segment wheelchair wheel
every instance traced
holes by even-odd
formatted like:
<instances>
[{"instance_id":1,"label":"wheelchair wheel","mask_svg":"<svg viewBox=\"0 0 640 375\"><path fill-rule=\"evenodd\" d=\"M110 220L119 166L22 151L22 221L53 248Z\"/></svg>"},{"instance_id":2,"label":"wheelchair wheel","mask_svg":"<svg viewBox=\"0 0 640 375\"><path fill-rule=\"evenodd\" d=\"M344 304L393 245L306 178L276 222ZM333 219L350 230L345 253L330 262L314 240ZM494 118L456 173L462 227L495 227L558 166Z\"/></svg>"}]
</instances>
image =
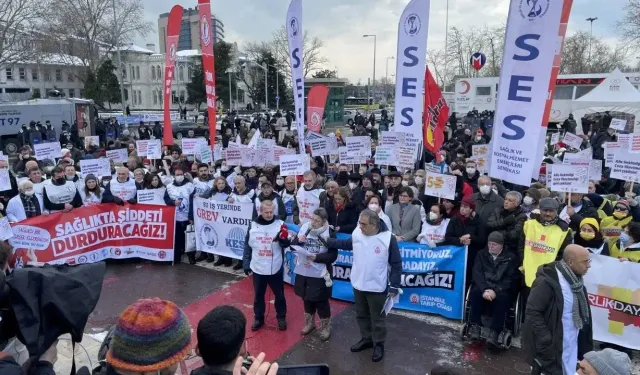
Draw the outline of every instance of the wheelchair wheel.
<instances>
[{"instance_id":1,"label":"wheelchair wheel","mask_svg":"<svg viewBox=\"0 0 640 375\"><path fill-rule=\"evenodd\" d=\"M519 293L517 297L516 302L514 313L513 335L518 337L521 332L523 321L522 317L523 317L522 294L523 293Z\"/></svg>"},{"instance_id":2,"label":"wheelchair wheel","mask_svg":"<svg viewBox=\"0 0 640 375\"><path fill-rule=\"evenodd\" d=\"M468 323L470 310L470 297L471 287L469 287L466 292L465 295L463 310L463 315L462 322L464 323Z\"/></svg>"},{"instance_id":3,"label":"wheelchair wheel","mask_svg":"<svg viewBox=\"0 0 640 375\"><path fill-rule=\"evenodd\" d=\"M512 345L512 335L509 331L505 331L502 335L501 333L501 341L500 341L504 349L509 349Z\"/></svg>"},{"instance_id":4,"label":"wheelchair wheel","mask_svg":"<svg viewBox=\"0 0 640 375\"><path fill-rule=\"evenodd\" d=\"M464 341L469 338L469 335L470 325L465 323L462 328L460 334L461 332L461 340Z\"/></svg>"}]
</instances>

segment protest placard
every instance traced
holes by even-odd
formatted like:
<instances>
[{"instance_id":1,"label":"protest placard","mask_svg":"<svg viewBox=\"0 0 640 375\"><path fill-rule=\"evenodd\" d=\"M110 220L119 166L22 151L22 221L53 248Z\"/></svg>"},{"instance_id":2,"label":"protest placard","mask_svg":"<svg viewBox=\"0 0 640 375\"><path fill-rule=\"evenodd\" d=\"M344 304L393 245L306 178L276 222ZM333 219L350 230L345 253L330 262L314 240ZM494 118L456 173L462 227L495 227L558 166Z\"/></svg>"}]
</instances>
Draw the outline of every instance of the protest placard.
<instances>
[{"instance_id":1,"label":"protest placard","mask_svg":"<svg viewBox=\"0 0 640 375\"><path fill-rule=\"evenodd\" d=\"M490 165L491 159L489 155L485 155L481 156L474 156L470 158L476 161L476 163L478 172L483 175L489 173L491 165L491 163Z\"/></svg>"},{"instance_id":2,"label":"protest placard","mask_svg":"<svg viewBox=\"0 0 640 375\"><path fill-rule=\"evenodd\" d=\"M631 134L617 134L617 143L618 143L624 148L628 148L631 140Z\"/></svg>"},{"instance_id":3,"label":"protest placard","mask_svg":"<svg viewBox=\"0 0 640 375\"><path fill-rule=\"evenodd\" d=\"M613 159L609 166L611 169L610 177L616 179L627 181L631 181L636 183L640 183L640 154L634 153L630 153L628 150L622 149L616 151L613 156Z\"/></svg>"},{"instance_id":4,"label":"protest placard","mask_svg":"<svg viewBox=\"0 0 640 375\"><path fill-rule=\"evenodd\" d=\"M618 142L607 142L603 144L603 146L605 153L605 167L610 167L610 164L613 160L614 154L619 150L627 147L623 147L623 145Z\"/></svg>"},{"instance_id":5,"label":"protest placard","mask_svg":"<svg viewBox=\"0 0 640 375\"><path fill-rule=\"evenodd\" d=\"M489 153L490 149L489 145L485 144L482 144L478 145L472 145L472 155L473 157L478 156L487 156Z\"/></svg>"},{"instance_id":6,"label":"protest placard","mask_svg":"<svg viewBox=\"0 0 640 375\"><path fill-rule=\"evenodd\" d=\"M271 139L261 139L263 138L259 139L258 138L256 150L258 151L258 155L263 159L262 162L263 165L269 164L272 165L276 165L274 153L275 153L274 149L276 146L275 140Z\"/></svg>"},{"instance_id":7,"label":"protest placard","mask_svg":"<svg viewBox=\"0 0 640 375\"><path fill-rule=\"evenodd\" d=\"M98 178L107 176L111 176L110 164L109 159L105 158L101 159L80 160L81 173L84 179L88 174L92 174Z\"/></svg>"},{"instance_id":8,"label":"protest placard","mask_svg":"<svg viewBox=\"0 0 640 375\"><path fill-rule=\"evenodd\" d=\"M194 155L198 153L200 148L200 142L201 142L199 138L183 138L182 141L182 153L186 155Z\"/></svg>"},{"instance_id":9,"label":"protest placard","mask_svg":"<svg viewBox=\"0 0 640 375\"><path fill-rule=\"evenodd\" d=\"M295 176L304 174L304 172L310 170L310 162L309 155L295 154L293 155L284 155L280 156L279 162L280 168L280 176Z\"/></svg>"},{"instance_id":10,"label":"protest placard","mask_svg":"<svg viewBox=\"0 0 640 375\"><path fill-rule=\"evenodd\" d=\"M35 156L37 160L48 160L46 159L52 160L57 159L62 157L61 152L61 146L59 142L52 142L46 143L35 144L34 147Z\"/></svg>"},{"instance_id":11,"label":"protest placard","mask_svg":"<svg viewBox=\"0 0 640 375\"><path fill-rule=\"evenodd\" d=\"M628 149L630 153L640 153L640 134L631 134L630 137Z\"/></svg>"},{"instance_id":12,"label":"protest placard","mask_svg":"<svg viewBox=\"0 0 640 375\"><path fill-rule=\"evenodd\" d=\"M92 146L99 147L99 136L85 136L84 139L85 150L89 148L88 147Z\"/></svg>"},{"instance_id":13,"label":"protest placard","mask_svg":"<svg viewBox=\"0 0 640 375\"><path fill-rule=\"evenodd\" d=\"M625 129L627 122L627 120L625 119L619 119L615 118L613 119L612 119L610 124L610 128L620 131L622 131Z\"/></svg>"},{"instance_id":14,"label":"protest placard","mask_svg":"<svg viewBox=\"0 0 640 375\"><path fill-rule=\"evenodd\" d=\"M7 168L4 168L0 169L0 191L5 191L10 190L12 189L9 170Z\"/></svg>"},{"instance_id":15,"label":"protest placard","mask_svg":"<svg viewBox=\"0 0 640 375\"><path fill-rule=\"evenodd\" d=\"M308 145L311 147L312 155L313 157L320 156L330 155L337 152L338 152L338 147L336 138L332 137L324 137L322 138L318 138L308 141Z\"/></svg>"},{"instance_id":16,"label":"protest placard","mask_svg":"<svg viewBox=\"0 0 640 375\"><path fill-rule=\"evenodd\" d=\"M338 148L339 162L345 164L362 164L366 163L367 157L364 155L351 153L348 149L346 145Z\"/></svg>"},{"instance_id":17,"label":"protest placard","mask_svg":"<svg viewBox=\"0 0 640 375\"><path fill-rule=\"evenodd\" d=\"M589 179L593 181L600 181L602 178L602 160L596 160L590 160Z\"/></svg>"},{"instance_id":18,"label":"protest placard","mask_svg":"<svg viewBox=\"0 0 640 375\"><path fill-rule=\"evenodd\" d=\"M213 162L213 155L210 146L201 144L200 151L200 162L202 163L206 163L208 164Z\"/></svg>"},{"instance_id":19,"label":"protest placard","mask_svg":"<svg viewBox=\"0 0 640 375\"><path fill-rule=\"evenodd\" d=\"M162 144L160 139L156 139L152 140L148 140L147 143L147 152L146 157L149 159L161 159L162 157Z\"/></svg>"},{"instance_id":20,"label":"protest placard","mask_svg":"<svg viewBox=\"0 0 640 375\"><path fill-rule=\"evenodd\" d=\"M353 136L346 138L346 146L349 153L351 154L364 156L368 158L371 157L371 138L368 136Z\"/></svg>"},{"instance_id":21,"label":"protest placard","mask_svg":"<svg viewBox=\"0 0 640 375\"><path fill-rule=\"evenodd\" d=\"M215 161L222 160L223 158L223 150L221 146L217 145L216 146L214 149L213 156L213 160Z\"/></svg>"},{"instance_id":22,"label":"protest placard","mask_svg":"<svg viewBox=\"0 0 640 375\"><path fill-rule=\"evenodd\" d=\"M127 162L128 158L128 150L125 148L121 149L109 150L106 151L106 156L107 158L115 163L123 163Z\"/></svg>"},{"instance_id":23,"label":"protest placard","mask_svg":"<svg viewBox=\"0 0 640 375\"><path fill-rule=\"evenodd\" d=\"M407 169L413 169L415 165L416 159L415 154L415 150L411 147L407 147L404 146L400 147L396 147L396 151L397 163L395 164L398 168Z\"/></svg>"},{"instance_id":24,"label":"protest placard","mask_svg":"<svg viewBox=\"0 0 640 375\"><path fill-rule=\"evenodd\" d=\"M425 180L425 195L441 198L450 199L455 199L456 184L457 178L455 175L447 175L426 171Z\"/></svg>"},{"instance_id":25,"label":"protest placard","mask_svg":"<svg viewBox=\"0 0 640 375\"><path fill-rule=\"evenodd\" d=\"M397 164L396 149L393 145L380 145L376 148L375 159L375 163L379 165L393 165Z\"/></svg>"},{"instance_id":26,"label":"protest placard","mask_svg":"<svg viewBox=\"0 0 640 375\"><path fill-rule=\"evenodd\" d=\"M549 190L553 191L573 193L588 193L589 174L589 165L587 162L586 165L582 167L576 167L572 165L562 164L547 164L547 185Z\"/></svg>"},{"instance_id":27,"label":"protest placard","mask_svg":"<svg viewBox=\"0 0 640 375\"><path fill-rule=\"evenodd\" d=\"M567 131L564 135L563 139L563 143L569 147L571 147L579 150L583 140L581 137L575 134L568 132Z\"/></svg>"},{"instance_id":28,"label":"protest placard","mask_svg":"<svg viewBox=\"0 0 640 375\"><path fill-rule=\"evenodd\" d=\"M560 140L560 133L558 132L554 133L551 136L550 144L552 145L556 145Z\"/></svg>"},{"instance_id":29,"label":"protest placard","mask_svg":"<svg viewBox=\"0 0 640 375\"><path fill-rule=\"evenodd\" d=\"M148 144L149 140L140 140L136 141L136 149L138 157L147 157L148 149Z\"/></svg>"},{"instance_id":30,"label":"protest placard","mask_svg":"<svg viewBox=\"0 0 640 375\"><path fill-rule=\"evenodd\" d=\"M140 204L162 205L166 205L166 202L164 200L164 195L167 189L163 188L153 189L137 190L137 203Z\"/></svg>"},{"instance_id":31,"label":"protest placard","mask_svg":"<svg viewBox=\"0 0 640 375\"><path fill-rule=\"evenodd\" d=\"M576 160L583 161L592 159L592 151L591 147L576 153L566 152L564 154L564 159L563 157L564 162Z\"/></svg>"},{"instance_id":32,"label":"protest placard","mask_svg":"<svg viewBox=\"0 0 640 375\"><path fill-rule=\"evenodd\" d=\"M404 144L405 138L405 133L396 132L388 131L381 131L381 140L379 144L387 146L399 146Z\"/></svg>"},{"instance_id":33,"label":"protest placard","mask_svg":"<svg viewBox=\"0 0 640 375\"><path fill-rule=\"evenodd\" d=\"M280 157L283 155L291 155L296 154L296 150L292 148L288 148L280 146L274 146L273 151L273 160L266 161L270 164L274 165L278 165L279 163Z\"/></svg>"},{"instance_id":34,"label":"protest placard","mask_svg":"<svg viewBox=\"0 0 640 375\"><path fill-rule=\"evenodd\" d=\"M244 149L237 147L230 148L232 147L226 149L226 159L227 165L231 165L235 166L241 164L243 160L243 156Z\"/></svg>"},{"instance_id":35,"label":"protest placard","mask_svg":"<svg viewBox=\"0 0 640 375\"><path fill-rule=\"evenodd\" d=\"M9 222L8 217L3 217L1 218L0 219L0 241L4 241L9 239L13 237L13 232L11 228L11 226Z\"/></svg>"}]
</instances>

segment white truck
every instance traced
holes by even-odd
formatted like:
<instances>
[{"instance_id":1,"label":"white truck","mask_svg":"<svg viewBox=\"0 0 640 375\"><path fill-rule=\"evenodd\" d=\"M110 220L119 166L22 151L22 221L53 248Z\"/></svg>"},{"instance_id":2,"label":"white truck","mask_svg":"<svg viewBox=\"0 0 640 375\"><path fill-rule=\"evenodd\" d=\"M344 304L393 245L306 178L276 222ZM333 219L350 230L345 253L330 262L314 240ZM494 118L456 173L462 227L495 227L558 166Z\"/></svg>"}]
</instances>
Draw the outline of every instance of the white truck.
<instances>
[{"instance_id":1,"label":"white truck","mask_svg":"<svg viewBox=\"0 0 640 375\"><path fill-rule=\"evenodd\" d=\"M40 122L43 127L46 121L50 121L58 137L61 133L62 121L66 121L70 126L77 120L79 137L94 135L96 127L95 120L97 112L94 102L90 100L71 98L50 98L46 99L34 99L20 102L8 103L0 103L0 148L5 154L9 155L18 151L22 141L18 133L24 123L28 128L31 121Z\"/></svg>"}]
</instances>

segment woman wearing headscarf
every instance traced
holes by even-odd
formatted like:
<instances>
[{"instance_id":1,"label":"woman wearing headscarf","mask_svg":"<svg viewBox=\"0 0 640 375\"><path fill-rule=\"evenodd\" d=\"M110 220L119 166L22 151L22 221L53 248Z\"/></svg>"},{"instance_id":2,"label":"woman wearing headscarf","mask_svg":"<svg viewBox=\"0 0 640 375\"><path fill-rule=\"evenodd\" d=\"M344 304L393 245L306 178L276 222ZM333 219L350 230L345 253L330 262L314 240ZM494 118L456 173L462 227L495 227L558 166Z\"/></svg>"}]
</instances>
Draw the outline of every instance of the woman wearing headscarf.
<instances>
[{"instance_id":1,"label":"woman wearing headscarf","mask_svg":"<svg viewBox=\"0 0 640 375\"><path fill-rule=\"evenodd\" d=\"M84 187L79 190L82 200L83 206L89 206L96 205L102 203L102 199L104 191L104 188L100 187L98 179L92 174L88 174L84 180Z\"/></svg>"},{"instance_id":2,"label":"woman wearing headscarf","mask_svg":"<svg viewBox=\"0 0 640 375\"><path fill-rule=\"evenodd\" d=\"M609 256L609 246L600 232L600 226L597 220L593 218L586 218L581 221L578 235L574 236L574 243L585 248L594 254Z\"/></svg>"}]
</instances>

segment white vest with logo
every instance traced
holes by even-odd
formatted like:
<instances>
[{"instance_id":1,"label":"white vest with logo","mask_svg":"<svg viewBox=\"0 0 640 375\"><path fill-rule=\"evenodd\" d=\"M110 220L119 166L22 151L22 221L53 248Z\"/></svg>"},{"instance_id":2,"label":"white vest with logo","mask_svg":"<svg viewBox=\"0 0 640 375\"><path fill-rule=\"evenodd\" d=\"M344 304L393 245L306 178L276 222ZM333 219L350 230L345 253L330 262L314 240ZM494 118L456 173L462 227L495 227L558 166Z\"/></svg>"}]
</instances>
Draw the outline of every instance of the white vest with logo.
<instances>
[{"instance_id":1,"label":"white vest with logo","mask_svg":"<svg viewBox=\"0 0 640 375\"><path fill-rule=\"evenodd\" d=\"M256 196L256 197L254 200L255 209L258 214L260 214L260 208L262 203L259 198L259 196ZM274 209L274 216L278 217L279 216L278 211L279 213L278 203L276 200L272 200Z\"/></svg>"},{"instance_id":2,"label":"white vest with logo","mask_svg":"<svg viewBox=\"0 0 640 375\"><path fill-rule=\"evenodd\" d=\"M76 184L71 181L65 181L64 185L47 184L44 188L45 189L50 202L56 204L64 204L71 203L75 196L77 191Z\"/></svg>"},{"instance_id":3,"label":"white vest with logo","mask_svg":"<svg viewBox=\"0 0 640 375\"><path fill-rule=\"evenodd\" d=\"M234 192L232 192L231 197L233 199L234 203L252 203L253 198L255 194L254 190L250 190L248 193L241 195Z\"/></svg>"},{"instance_id":4,"label":"white vest with logo","mask_svg":"<svg viewBox=\"0 0 640 375\"><path fill-rule=\"evenodd\" d=\"M89 192L89 195L87 195L84 189L80 189L79 191L82 198L83 204L85 206L91 206L96 205L102 203L102 197L104 192L104 188L99 187L101 194L99 198L94 192Z\"/></svg>"},{"instance_id":5,"label":"white vest with logo","mask_svg":"<svg viewBox=\"0 0 640 375\"><path fill-rule=\"evenodd\" d=\"M202 182L199 178L194 178L193 180L193 184L195 188L195 194L199 196L200 195L204 195L209 193L213 187L214 181L212 180Z\"/></svg>"},{"instance_id":6,"label":"white vest with logo","mask_svg":"<svg viewBox=\"0 0 640 375\"><path fill-rule=\"evenodd\" d=\"M252 258L250 264L251 271L259 275L272 275L277 273L281 268L283 263L282 250L278 242L273 240L278 234L283 223L281 220L276 220L268 225L262 225L255 222L251 222L251 228L249 232L249 245L252 250Z\"/></svg>"},{"instance_id":7,"label":"white vest with logo","mask_svg":"<svg viewBox=\"0 0 640 375\"><path fill-rule=\"evenodd\" d=\"M436 244L444 241L445 236L447 227L450 219L444 218L439 225L431 225L427 223L423 222L422 227L421 235L432 240Z\"/></svg>"},{"instance_id":8,"label":"white vest with logo","mask_svg":"<svg viewBox=\"0 0 640 375\"><path fill-rule=\"evenodd\" d=\"M293 210L295 199L295 193L293 194L289 194L285 188L280 194L282 198L285 208L287 214L286 221L288 223L293 223Z\"/></svg>"},{"instance_id":9,"label":"white vest with logo","mask_svg":"<svg viewBox=\"0 0 640 375\"><path fill-rule=\"evenodd\" d=\"M319 208L320 204L320 194L325 191L322 189L315 189L307 192L303 186L298 191L296 196L299 210L299 220L301 225L310 221L312 217L314 211Z\"/></svg>"},{"instance_id":10,"label":"white vest with logo","mask_svg":"<svg viewBox=\"0 0 640 375\"><path fill-rule=\"evenodd\" d=\"M113 196L122 199L123 201L127 201L136 197L137 193L137 187L136 189L135 179L129 178L128 180L122 183L116 179L111 181L109 185L110 186L110 190Z\"/></svg>"},{"instance_id":11,"label":"white vest with logo","mask_svg":"<svg viewBox=\"0 0 640 375\"><path fill-rule=\"evenodd\" d=\"M327 269L326 264L313 262L309 260L304 256L299 254L296 259L295 273L304 276L318 278L322 278L324 273ZM310 225L310 223L305 223L300 229L298 233L306 236L307 240L303 247L309 254L319 254L326 253L328 249L318 238L320 237L311 231L308 235L306 235ZM329 231L329 227L319 235L326 241L330 236Z\"/></svg>"},{"instance_id":12,"label":"white vest with logo","mask_svg":"<svg viewBox=\"0 0 640 375\"><path fill-rule=\"evenodd\" d=\"M167 192L172 201L177 201L175 200L181 199L181 204L177 206L176 215L176 221L181 222L189 221L190 197L191 194L194 190L194 185L191 183L186 183L185 185L179 186L172 184L167 187Z\"/></svg>"},{"instance_id":13,"label":"white vest with logo","mask_svg":"<svg viewBox=\"0 0 640 375\"><path fill-rule=\"evenodd\" d=\"M372 236L365 236L357 226L352 235L353 251L353 261L351 275L350 275L352 286L357 290L365 292L383 292L387 290L388 276L389 247L391 239L391 232L387 230L376 235Z\"/></svg>"}]
</instances>

